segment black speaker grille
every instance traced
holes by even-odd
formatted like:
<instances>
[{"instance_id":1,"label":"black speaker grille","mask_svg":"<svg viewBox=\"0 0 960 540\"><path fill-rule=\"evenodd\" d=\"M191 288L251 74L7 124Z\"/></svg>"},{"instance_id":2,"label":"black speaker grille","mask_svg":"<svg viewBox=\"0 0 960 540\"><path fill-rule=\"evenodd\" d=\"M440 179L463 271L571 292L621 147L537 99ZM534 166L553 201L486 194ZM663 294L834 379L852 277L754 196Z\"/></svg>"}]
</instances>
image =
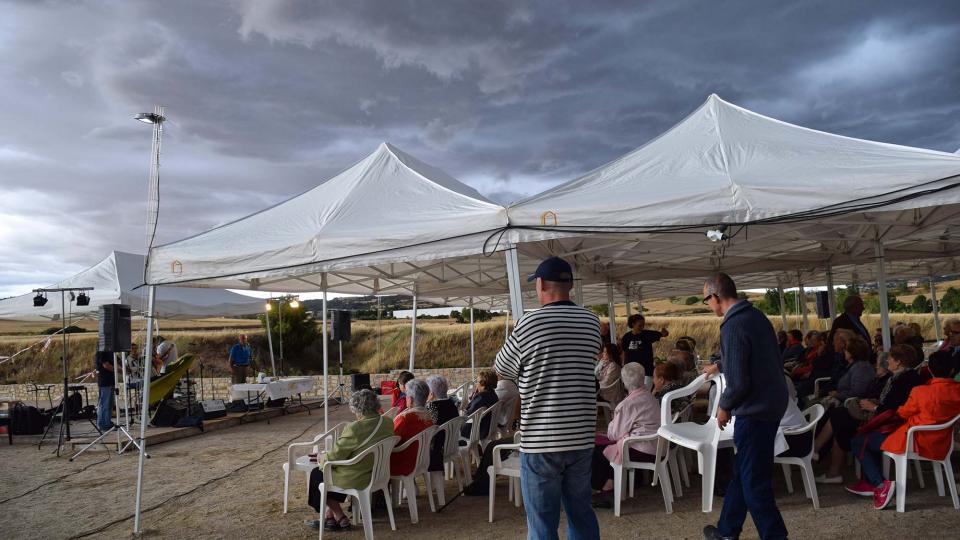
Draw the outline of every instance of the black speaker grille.
<instances>
[{"instance_id":1,"label":"black speaker grille","mask_svg":"<svg viewBox=\"0 0 960 540\"><path fill-rule=\"evenodd\" d=\"M131 324L131 310L129 306L118 304L105 304L100 306L99 315L98 351L121 352L130 352L132 335Z\"/></svg>"},{"instance_id":2,"label":"black speaker grille","mask_svg":"<svg viewBox=\"0 0 960 540\"><path fill-rule=\"evenodd\" d=\"M337 310L332 312L332 339L336 341L350 341L351 337L351 311Z\"/></svg>"}]
</instances>

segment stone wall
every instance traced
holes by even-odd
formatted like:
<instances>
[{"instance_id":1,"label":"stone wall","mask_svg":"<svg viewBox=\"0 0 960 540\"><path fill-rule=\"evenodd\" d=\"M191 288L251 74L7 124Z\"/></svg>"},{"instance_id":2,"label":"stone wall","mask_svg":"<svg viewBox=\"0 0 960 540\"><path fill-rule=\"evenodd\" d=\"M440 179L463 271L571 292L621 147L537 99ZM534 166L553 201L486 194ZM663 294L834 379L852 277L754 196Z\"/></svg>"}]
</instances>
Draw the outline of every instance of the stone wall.
<instances>
[{"instance_id":1,"label":"stone wall","mask_svg":"<svg viewBox=\"0 0 960 540\"><path fill-rule=\"evenodd\" d=\"M433 369L415 370L416 377L423 378L433 375L440 375L447 378L451 392L456 387L473 379L470 368L451 368L447 369ZM230 378L209 378L202 379L202 396L206 399L229 399ZM18 400L33 405L35 397L28 384L0 385L0 401ZM400 370L395 370L390 373L382 374L371 374L371 387L379 388L381 381L395 380ZM322 398L323 390L323 376L314 376L316 383L313 392L303 395L304 398ZM96 404L98 389L95 383L87 383L82 385L70 385L86 387L91 404ZM54 403L58 402L62 393L62 384L51 387L50 394ZM338 376L328 376L328 389L332 396L337 387ZM346 395L352 394L351 376L345 375L343 379ZM40 391L40 407L48 408L46 391ZM201 388L197 387L198 397L201 393ZM253 382L252 377L247 380Z\"/></svg>"}]
</instances>

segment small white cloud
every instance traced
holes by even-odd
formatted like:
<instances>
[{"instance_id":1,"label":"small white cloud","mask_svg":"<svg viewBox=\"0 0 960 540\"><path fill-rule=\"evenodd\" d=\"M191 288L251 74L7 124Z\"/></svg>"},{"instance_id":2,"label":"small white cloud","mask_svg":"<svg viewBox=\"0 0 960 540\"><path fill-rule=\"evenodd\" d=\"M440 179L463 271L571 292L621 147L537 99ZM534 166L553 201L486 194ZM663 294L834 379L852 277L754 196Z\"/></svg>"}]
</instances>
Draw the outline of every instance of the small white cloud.
<instances>
[{"instance_id":1,"label":"small white cloud","mask_svg":"<svg viewBox=\"0 0 960 540\"><path fill-rule=\"evenodd\" d=\"M26 150L10 145L3 146L0 146L0 162L41 162L46 161L46 158Z\"/></svg>"},{"instance_id":2,"label":"small white cloud","mask_svg":"<svg viewBox=\"0 0 960 540\"><path fill-rule=\"evenodd\" d=\"M84 79L82 75L74 71L65 71L60 74L61 78L65 81L70 85L76 88L82 87L84 83Z\"/></svg>"}]
</instances>

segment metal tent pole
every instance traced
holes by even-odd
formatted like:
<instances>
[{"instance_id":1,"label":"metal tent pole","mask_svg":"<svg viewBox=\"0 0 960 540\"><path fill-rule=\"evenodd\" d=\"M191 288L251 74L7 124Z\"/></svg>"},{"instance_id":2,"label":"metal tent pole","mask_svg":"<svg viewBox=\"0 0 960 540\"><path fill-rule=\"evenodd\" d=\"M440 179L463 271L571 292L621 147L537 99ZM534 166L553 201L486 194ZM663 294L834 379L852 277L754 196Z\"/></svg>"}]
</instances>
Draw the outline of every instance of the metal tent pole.
<instances>
[{"instance_id":1,"label":"metal tent pole","mask_svg":"<svg viewBox=\"0 0 960 540\"><path fill-rule=\"evenodd\" d=\"M272 347L272 333L269 314L270 310L269 307L271 306L272 298L267 300L267 305L268 309L265 310L268 344L269 351L273 376L276 377L277 375L273 348Z\"/></svg>"},{"instance_id":2,"label":"metal tent pole","mask_svg":"<svg viewBox=\"0 0 960 540\"><path fill-rule=\"evenodd\" d=\"M470 356L471 374L472 380L476 380L475 357L475 339L474 316L474 300L471 296L469 300L470 336Z\"/></svg>"},{"instance_id":3,"label":"metal tent pole","mask_svg":"<svg viewBox=\"0 0 960 540\"><path fill-rule=\"evenodd\" d=\"M415 363L416 347L416 325L418 312L417 307L417 288L414 286L412 301L411 333L410 341L409 360L408 370L413 373Z\"/></svg>"},{"instance_id":4,"label":"metal tent pole","mask_svg":"<svg viewBox=\"0 0 960 540\"><path fill-rule=\"evenodd\" d=\"M327 276L325 272L321 277L322 299L322 344L323 366L323 389L324 401L323 405L324 415L324 432L328 431L329 411L328 378L328 348L329 350L327 320L328 315L327 304Z\"/></svg>"},{"instance_id":5,"label":"metal tent pole","mask_svg":"<svg viewBox=\"0 0 960 540\"><path fill-rule=\"evenodd\" d=\"M941 341L943 338L939 314L939 306L936 293L936 284L932 269L930 269L929 278L933 319L935 334L937 341Z\"/></svg>"},{"instance_id":6,"label":"metal tent pole","mask_svg":"<svg viewBox=\"0 0 960 540\"><path fill-rule=\"evenodd\" d=\"M511 244L505 252L508 282L510 297L510 309L514 325L518 322L523 315L523 305L522 294L519 270L519 266L517 248Z\"/></svg>"},{"instance_id":7,"label":"metal tent pole","mask_svg":"<svg viewBox=\"0 0 960 540\"><path fill-rule=\"evenodd\" d=\"M626 288L625 303L625 313L628 320L632 313L631 306L631 297L632 289L630 284L627 284Z\"/></svg>"},{"instance_id":8,"label":"metal tent pole","mask_svg":"<svg viewBox=\"0 0 960 540\"><path fill-rule=\"evenodd\" d=\"M578 276L574 278L574 284L573 291L575 299L575 303L581 306L584 306L584 301L582 283L582 278Z\"/></svg>"},{"instance_id":9,"label":"metal tent pole","mask_svg":"<svg viewBox=\"0 0 960 540\"><path fill-rule=\"evenodd\" d=\"M146 432L149 421L150 385L152 370L153 333L154 321L155 286L148 286L148 303L146 316L147 320L147 328L142 383L142 393L141 416L137 478L135 500L134 534L141 534L141 515L144 463L146 452Z\"/></svg>"},{"instance_id":10,"label":"metal tent pole","mask_svg":"<svg viewBox=\"0 0 960 540\"><path fill-rule=\"evenodd\" d=\"M782 322L782 328L785 332L789 329L787 312L785 294L781 279L778 276L777 281L777 288L779 299L780 311Z\"/></svg>"},{"instance_id":11,"label":"metal tent pole","mask_svg":"<svg viewBox=\"0 0 960 540\"><path fill-rule=\"evenodd\" d=\"M642 286L637 287L637 313L641 315L643 314L643 293Z\"/></svg>"},{"instance_id":12,"label":"metal tent pole","mask_svg":"<svg viewBox=\"0 0 960 540\"><path fill-rule=\"evenodd\" d=\"M883 351L890 351L891 341L889 319L889 312L887 288L885 275L884 252L882 243L879 238L876 241L877 284L879 296L883 347Z\"/></svg>"},{"instance_id":13,"label":"metal tent pole","mask_svg":"<svg viewBox=\"0 0 960 540\"><path fill-rule=\"evenodd\" d=\"M807 310L805 292L801 275L799 271L797 272L798 282L798 301L799 311L802 317L802 329L805 334L809 329L808 315Z\"/></svg>"},{"instance_id":14,"label":"metal tent pole","mask_svg":"<svg viewBox=\"0 0 960 540\"><path fill-rule=\"evenodd\" d=\"M616 343L616 337L617 329L616 331L615 312L613 286L612 282L607 281L608 322L609 328L609 339L611 343Z\"/></svg>"}]
</instances>

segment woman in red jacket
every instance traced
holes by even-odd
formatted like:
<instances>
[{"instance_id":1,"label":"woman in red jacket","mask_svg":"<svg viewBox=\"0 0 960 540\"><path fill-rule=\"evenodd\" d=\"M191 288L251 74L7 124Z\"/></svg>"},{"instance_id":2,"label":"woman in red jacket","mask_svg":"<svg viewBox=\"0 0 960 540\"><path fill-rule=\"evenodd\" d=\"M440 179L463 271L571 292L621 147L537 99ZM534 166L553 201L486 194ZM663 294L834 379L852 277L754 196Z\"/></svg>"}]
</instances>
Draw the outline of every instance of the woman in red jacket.
<instances>
[{"instance_id":1,"label":"woman in red jacket","mask_svg":"<svg viewBox=\"0 0 960 540\"><path fill-rule=\"evenodd\" d=\"M417 379L413 379L405 383L406 407L394 420L394 434L401 438L397 445L398 447L433 425L432 416L426 405L430 390L424 381ZM391 476L401 476L410 474L415 466L419 449L417 444L413 444L408 448L400 452L396 452L391 455Z\"/></svg>"},{"instance_id":2,"label":"woman in red jacket","mask_svg":"<svg viewBox=\"0 0 960 540\"><path fill-rule=\"evenodd\" d=\"M863 479L856 485L847 487L847 491L858 495L874 497L874 508L879 509L885 508L894 497L894 481L884 480L880 467L882 451L900 454L906 453L907 429L916 426L941 424L960 414L960 384L953 380L953 364L949 353L938 351L930 356L928 365L933 377L928 384L914 387L905 404L898 409L897 414L906 421L890 434L872 432L858 435L853 439L852 446L855 455L859 456L862 467ZM922 431L915 434L913 451L927 459L942 460L950 448L950 439L953 433L952 428L935 431ZM897 481L906 481L897 477Z\"/></svg>"}]
</instances>

